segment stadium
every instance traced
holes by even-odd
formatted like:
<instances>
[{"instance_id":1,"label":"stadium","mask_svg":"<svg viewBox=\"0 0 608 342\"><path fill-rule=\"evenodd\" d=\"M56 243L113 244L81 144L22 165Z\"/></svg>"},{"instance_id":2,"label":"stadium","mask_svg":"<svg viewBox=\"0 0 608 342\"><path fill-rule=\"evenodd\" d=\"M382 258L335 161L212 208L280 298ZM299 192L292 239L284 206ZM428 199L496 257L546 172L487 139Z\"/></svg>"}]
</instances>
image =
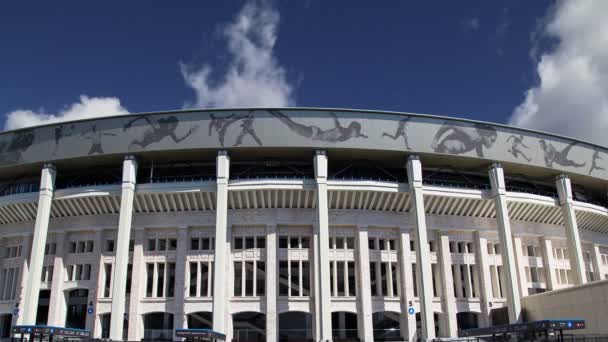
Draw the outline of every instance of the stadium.
<instances>
[{"instance_id":1,"label":"stadium","mask_svg":"<svg viewBox=\"0 0 608 342\"><path fill-rule=\"evenodd\" d=\"M525 319L521 297L608 278L607 149L583 141L503 125L421 114L335 109L280 108L276 109L201 110L135 114L59 123L0 133L0 337L10 337L12 326L34 324L89 330L94 337L133 341L176 339L175 329L211 329L234 341L406 341L457 336L458 330L517 322Z\"/></svg>"}]
</instances>

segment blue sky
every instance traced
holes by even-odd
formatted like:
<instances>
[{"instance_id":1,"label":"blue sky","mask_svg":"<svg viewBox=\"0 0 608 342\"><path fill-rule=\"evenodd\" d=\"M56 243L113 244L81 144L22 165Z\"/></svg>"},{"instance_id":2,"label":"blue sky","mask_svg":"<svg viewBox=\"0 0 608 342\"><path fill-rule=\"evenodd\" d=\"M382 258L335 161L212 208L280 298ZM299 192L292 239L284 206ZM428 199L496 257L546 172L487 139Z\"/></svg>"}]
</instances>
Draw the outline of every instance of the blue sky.
<instances>
[{"instance_id":1,"label":"blue sky","mask_svg":"<svg viewBox=\"0 0 608 342\"><path fill-rule=\"evenodd\" d=\"M555 101L571 91L567 87L554 95L549 82L576 57L568 54L568 39L577 43L583 34L606 27L589 19L598 8L586 8L582 18L578 9L560 1L485 1L481 0L408 2L386 1L380 6L361 1L265 1L97 2L67 1L32 4L20 2L3 3L0 12L0 112L8 128L67 118L200 107L269 106L338 107L389 110L456 116L543 129L596 141L603 138L587 134L588 129L572 130L568 112L554 118ZM590 100L598 102L592 109L583 101L573 100L564 104L586 112L595 119L605 119L604 98L600 92ZM594 58L584 58L592 77L607 72ZM583 57L601 56L604 50L591 43L583 46ZM554 72L546 76L542 61L554 57ZM589 87L596 86L598 81L591 78ZM592 5L598 7L606 3L600 0ZM561 123L552 126L548 121Z\"/></svg>"}]
</instances>

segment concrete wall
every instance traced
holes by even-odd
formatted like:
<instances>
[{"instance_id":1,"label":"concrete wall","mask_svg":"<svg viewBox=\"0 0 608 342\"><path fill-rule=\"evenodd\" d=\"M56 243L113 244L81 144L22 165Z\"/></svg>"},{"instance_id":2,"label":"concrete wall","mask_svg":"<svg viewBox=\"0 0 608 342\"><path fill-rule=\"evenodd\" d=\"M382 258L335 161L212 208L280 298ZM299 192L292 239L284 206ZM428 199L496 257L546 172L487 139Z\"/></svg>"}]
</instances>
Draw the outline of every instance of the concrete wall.
<instances>
[{"instance_id":1,"label":"concrete wall","mask_svg":"<svg viewBox=\"0 0 608 342\"><path fill-rule=\"evenodd\" d=\"M547 319L552 319L581 318L585 320L587 329L572 331L573 333L590 334L608 334L608 280L603 280L572 287L524 297L522 299L522 308L525 312L526 317L528 321Z\"/></svg>"}]
</instances>

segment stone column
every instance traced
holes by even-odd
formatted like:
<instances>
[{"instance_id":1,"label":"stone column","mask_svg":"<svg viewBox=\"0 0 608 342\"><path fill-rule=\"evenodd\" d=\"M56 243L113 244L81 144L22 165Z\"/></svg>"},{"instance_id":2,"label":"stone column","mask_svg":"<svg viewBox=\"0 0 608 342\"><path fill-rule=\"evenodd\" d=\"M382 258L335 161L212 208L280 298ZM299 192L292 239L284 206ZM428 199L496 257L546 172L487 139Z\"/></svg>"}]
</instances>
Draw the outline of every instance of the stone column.
<instances>
[{"instance_id":1,"label":"stone column","mask_svg":"<svg viewBox=\"0 0 608 342\"><path fill-rule=\"evenodd\" d=\"M23 244L22 253L20 272L19 288L17 289L18 301L17 305L21 306L20 307L20 312L17 316L13 315L12 320L12 325L23 325L23 318L22 309L25 305L26 298L25 293L26 283L28 279L29 269L29 260L33 238L32 234L28 234L22 237Z\"/></svg>"},{"instance_id":2,"label":"stone column","mask_svg":"<svg viewBox=\"0 0 608 342\"><path fill-rule=\"evenodd\" d=\"M41 174L39 196L36 218L29 265L29 270L25 286L22 324L27 325L35 325L38 303L45 246L47 238L49 219L55 185L56 170L52 164L45 164L42 170Z\"/></svg>"},{"instance_id":3,"label":"stone column","mask_svg":"<svg viewBox=\"0 0 608 342\"><path fill-rule=\"evenodd\" d=\"M143 337L142 330L142 318L140 314L140 301L145 290L146 280L144 276L145 274L145 262L143 252L145 240L145 231L142 229L133 229L134 239L134 245L132 259L132 272L131 289L129 298L128 319L128 341L139 341Z\"/></svg>"},{"instance_id":4,"label":"stone column","mask_svg":"<svg viewBox=\"0 0 608 342\"><path fill-rule=\"evenodd\" d=\"M409 212L412 218L413 226L415 230L415 243L417 266L418 293L420 302L421 332L420 339L425 340L433 339L435 335L433 308L433 289L429 247L428 243L426 222L423 195L422 172L421 164L418 156L410 156L407 162L407 170L409 189L411 200L411 207Z\"/></svg>"},{"instance_id":5,"label":"stone column","mask_svg":"<svg viewBox=\"0 0 608 342\"><path fill-rule=\"evenodd\" d=\"M518 283L520 291L521 296L528 296L528 290L526 274L524 262L523 249L521 238L517 237L513 237L514 246L514 250L516 258L517 269L518 277Z\"/></svg>"},{"instance_id":6,"label":"stone column","mask_svg":"<svg viewBox=\"0 0 608 342\"><path fill-rule=\"evenodd\" d=\"M410 307L414 307L414 287L412 275L412 262L410 246L410 235L408 230L404 227L400 227L399 236L399 276L402 281L399 283L400 288L402 308L407 311ZM416 316L408 313L400 315L401 319L401 333L403 336L404 341L408 341L412 342L416 340Z\"/></svg>"},{"instance_id":7,"label":"stone column","mask_svg":"<svg viewBox=\"0 0 608 342\"><path fill-rule=\"evenodd\" d=\"M53 258L53 276L51 284L51 291L49 303L48 325L57 326L64 326L65 316L65 299L63 290L63 286L65 274L65 269L63 261L65 253L65 244L66 234L63 232L54 233L55 238L56 248L55 254Z\"/></svg>"},{"instance_id":8,"label":"stone column","mask_svg":"<svg viewBox=\"0 0 608 342\"><path fill-rule=\"evenodd\" d=\"M543 263L543 267L545 272L547 290L551 290L556 289L557 283L557 276L555 271L554 262L552 243L550 239L543 237L541 240L541 247Z\"/></svg>"},{"instance_id":9,"label":"stone column","mask_svg":"<svg viewBox=\"0 0 608 342\"><path fill-rule=\"evenodd\" d=\"M519 322L521 313L521 306L519 288L516 281L517 273L516 263L509 217L507 205L506 192L503 169L500 164L495 163L490 168L489 173L492 189L492 195L495 207L499 238L501 245L501 253L505 278L507 286L502 288L506 294L510 323L514 323Z\"/></svg>"},{"instance_id":10,"label":"stone column","mask_svg":"<svg viewBox=\"0 0 608 342\"><path fill-rule=\"evenodd\" d=\"M113 269L112 300L111 308L112 312L110 324L110 339L115 340L122 340L123 334L123 322L125 310L127 274L128 267L129 245L132 221L133 204L135 193L137 170L137 162L133 156L126 156L123 165L122 186L121 199L116 246L116 255Z\"/></svg>"},{"instance_id":11,"label":"stone column","mask_svg":"<svg viewBox=\"0 0 608 342\"><path fill-rule=\"evenodd\" d=\"M95 235L93 249L94 258L91 267L91 273L90 282L95 286L91 289L89 289L87 306L87 310L90 306L88 304L92 303L93 310L93 314L87 314L86 319L85 328L93 333L93 336L101 336L101 328L99 325L99 329L96 329L96 321L98 321L97 308L99 293L102 270L102 265L103 235L103 230L96 230Z\"/></svg>"},{"instance_id":12,"label":"stone column","mask_svg":"<svg viewBox=\"0 0 608 342\"><path fill-rule=\"evenodd\" d=\"M266 228L266 342L278 342L278 324L277 301L278 282L277 279L278 269L277 250L278 246L277 241L277 225L268 225Z\"/></svg>"},{"instance_id":13,"label":"stone column","mask_svg":"<svg viewBox=\"0 0 608 342\"><path fill-rule=\"evenodd\" d=\"M482 315L481 326L489 326L490 321L489 317L492 304L493 294L491 276L490 267L489 269L488 261L487 240L480 235L478 230L474 234L476 253L476 264L478 265L479 275L480 303Z\"/></svg>"},{"instance_id":14,"label":"stone column","mask_svg":"<svg viewBox=\"0 0 608 342\"><path fill-rule=\"evenodd\" d=\"M319 258L314 261L319 263L315 267L318 277L315 279L318 283L319 292L315 295L315 301L318 301L317 322L319 322L319 335L318 339L321 341L332 341L331 304L330 280L329 257L329 233L328 210L327 177L327 173L328 163L325 151L316 151L314 159L315 176L316 184L316 198L317 212L316 223L317 229L315 233L318 234L317 245Z\"/></svg>"},{"instance_id":15,"label":"stone column","mask_svg":"<svg viewBox=\"0 0 608 342\"><path fill-rule=\"evenodd\" d=\"M176 283L175 288L174 326L174 329L186 328L187 321L185 315L184 307L187 287L189 282L189 278L186 272L186 254L188 250L188 226L182 226L177 229L177 243L176 256L175 279ZM183 339L174 335L174 341L179 341Z\"/></svg>"},{"instance_id":16,"label":"stone column","mask_svg":"<svg viewBox=\"0 0 608 342\"><path fill-rule=\"evenodd\" d=\"M359 273L357 279L359 282L358 301L359 335L360 341L367 342L373 342L372 298L371 289L369 248L368 243L368 226L358 226L357 243L357 261Z\"/></svg>"},{"instance_id":17,"label":"stone column","mask_svg":"<svg viewBox=\"0 0 608 342\"><path fill-rule=\"evenodd\" d=\"M445 234L440 234L438 241L438 248L439 266L441 270L442 292L443 296L442 305L445 319L444 320L444 325L441 330L448 336L445 337L457 337L456 301L454 293L454 283L451 265L452 265L451 255L449 247L449 236Z\"/></svg>"},{"instance_id":18,"label":"stone column","mask_svg":"<svg viewBox=\"0 0 608 342\"><path fill-rule=\"evenodd\" d=\"M225 334L228 332L228 324L227 319L229 312L228 306L229 302L229 292L226 286L229 274L225 271L229 269L228 254L228 242L230 238L227 229L228 189L230 160L226 151L219 151L216 160L217 180L216 201L216 220L215 237L214 272L213 321L213 330Z\"/></svg>"},{"instance_id":19,"label":"stone column","mask_svg":"<svg viewBox=\"0 0 608 342\"><path fill-rule=\"evenodd\" d=\"M556 182L559 198L559 203L561 207L566 234L568 242L570 264L574 279L574 284L577 285L583 284L587 282L585 270L585 266L579 234L576 217L573 204L573 196L570 179L566 175L562 175L558 176Z\"/></svg>"},{"instance_id":20,"label":"stone column","mask_svg":"<svg viewBox=\"0 0 608 342\"><path fill-rule=\"evenodd\" d=\"M602 271L602 265L600 249L599 245L595 244L592 245L591 254L593 266L593 281L595 281L602 280L603 276Z\"/></svg>"}]
</instances>

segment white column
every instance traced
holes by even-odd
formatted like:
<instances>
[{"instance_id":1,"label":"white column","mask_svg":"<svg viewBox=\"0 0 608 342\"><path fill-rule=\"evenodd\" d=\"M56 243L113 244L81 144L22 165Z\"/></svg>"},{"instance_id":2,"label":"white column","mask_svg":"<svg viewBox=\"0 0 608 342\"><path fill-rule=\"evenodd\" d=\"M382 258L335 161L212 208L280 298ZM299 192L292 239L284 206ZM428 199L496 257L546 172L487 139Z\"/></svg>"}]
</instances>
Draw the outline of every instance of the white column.
<instances>
[{"instance_id":1,"label":"white column","mask_svg":"<svg viewBox=\"0 0 608 342\"><path fill-rule=\"evenodd\" d=\"M219 151L216 159L217 181L216 200L217 198L216 209L215 246L214 263L214 269L215 275L214 279L213 314L213 330L227 335L228 329L228 324L227 319L229 312L228 308L229 298L229 292L226 285L228 278L227 270L229 269L228 256L228 242L229 238L227 228L228 192L229 172L230 160L226 151Z\"/></svg>"},{"instance_id":2,"label":"white column","mask_svg":"<svg viewBox=\"0 0 608 342\"><path fill-rule=\"evenodd\" d=\"M441 276L443 300L442 302L444 319L444 325L441 330L448 336L445 337L457 337L456 301L454 293L454 279L451 266L452 264L451 255L449 247L449 236L444 234L439 235L438 244L439 267L441 267Z\"/></svg>"},{"instance_id":3,"label":"white column","mask_svg":"<svg viewBox=\"0 0 608 342\"><path fill-rule=\"evenodd\" d=\"M520 292L520 296L528 296L528 290L526 274L524 262L523 247L521 238L517 237L513 237L514 247L514 251L516 258L517 269L518 277L518 281Z\"/></svg>"},{"instance_id":4,"label":"white column","mask_svg":"<svg viewBox=\"0 0 608 342\"><path fill-rule=\"evenodd\" d=\"M268 225L266 228L266 342L278 342L278 324L277 301L277 291L278 285L277 276L278 272L277 253L278 244L277 243L277 229L276 225Z\"/></svg>"},{"instance_id":5,"label":"white column","mask_svg":"<svg viewBox=\"0 0 608 342\"><path fill-rule=\"evenodd\" d=\"M603 275L602 272L602 265L600 249L599 245L593 243L592 247L591 252L593 267L593 275L594 281L602 280Z\"/></svg>"},{"instance_id":6,"label":"white column","mask_svg":"<svg viewBox=\"0 0 608 342\"><path fill-rule=\"evenodd\" d=\"M177 229L177 247L176 252L175 281L176 281L175 288L174 327L173 329L186 328L187 322L185 315L184 307L186 294L186 288L189 282L189 278L186 269L186 254L188 250L188 226L182 226ZM178 341L183 339L174 335L174 341Z\"/></svg>"},{"instance_id":7,"label":"white column","mask_svg":"<svg viewBox=\"0 0 608 342\"><path fill-rule=\"evenodd\" d=\"M546 282L547 290L551 290L556 289L557 284L557 277L554 265L554 261L552 243L550 239L542 237L541 240L541 247L543 263L543 267L545 272L545 278Z\"/></svg>"},{"instance_id":8,"label":"white column","mask_svg":"<svg viewBox=\"0 0 608 342\"><path fill-rule=\"evenodd\" d=\"M316 151L314 159L315 177L316 182L317 228L315 233L318 234L318 260L314 260L319 263L316 268L318 277L315 279L318 283L319 293L315 295L315 301L318 301L317 322L319 322L319 340L324 341L332 341L331 304L330 280L329 257L329 233L328 210L327 179L327 173L328 163L325 151Z\"/></svg>"},{"instance_id":9,"label":"white column","mask_svg":"<svg viewBox=\"0 0 608 342\"><path fill-rule=\"evenodd\" d=\"M420 339L425 340L433 339L435 335L433 308L433 289L429 247L428 242L423 195L422 172L421 164L418 156L409 156L407 163L407 169L409 189L411 200L411 207L409 213L412 218L413 226L415 230L415 243L417 266L418 293L420 302L421 334Z\"/></svg>"},{"instance_id":10,"label":"white column","mask_svg":"<svg viewBox=\"0 0 608 342\"><path fill-rule=\"evenodd\" d=\"M133 207L133 202L135 194L136 179L137 173L137 162L133 156L126 156L123 165L121 201L118 226L118 230L116 242L116 261L113 268L112 301L111 308L112 312L110 326L110 340L122 340L123 334L123 322L125 310L126 290L129 250L129 244L131 231Z\"/></svg>"},{"instance_id":11,"label":"white column","mask_svg":"<svg viewBox=\"0 0 608 342\"><path fill-rule=\"evenodd\" d=\"M489 326L489 316L492 304L493 293L490 268L488 262L487 240L480 235L479 231L474 232L476 251L476 263L478 266L478 278L480 293L479 295L482 315L481 326Z\"/></svg>"},{"instance_id":12,"label":"white column","mask_svg":"<svg viewBox=\"0 0 608 342\"><path fill-rule=\"evenodd\" d=\"M372 298L371 289L369 248L368 243L368 226L359 226L358 228L357 243L358 241L357 247L358 267L359 273L358 277L359 285L358 297L359 303L358 317L359 321L359 336L361 341L366 342L373 342Z\"/></svg>"},{"instance_id":13,"label":"white column","mask_svg":"<svg viewBox=\"0 0 608 342\"><path fill-rule=\"evenodd\" d=\"M510 223L507 205L506 192L503 169L500 164L494 163L489 170L489 176L491 183L498 228L499 239L501 243L501 252L505 279L508 285L502 289L506 294L510 323L515 323L520 320L521 310L520 296L518 284L516 281L517 273Z\"/></svg>"},{"instance_id":14,"label":"white column","mask_svg":"<svg viewBox=\"0 0 608 342\"><path fill-rule=\"evenodd\" d=\"M35 226L30 258L28 275L25 287L23 313L23 319L22 324L27 325L34 325L36 319L43 263L45 246L47 238L49 219L55 185L56 170L52 164L45 164L42 170L41 174L39 196Z\"/></svg>"},{"instance_id":15,"label":"white column","mask_svg":"<svg viewBox=\"0 0 608 342\"><path fill-rule=\"evenodd\" d=\"M19 301L17 305L19 305L22 309L25 305L26 298L25 295L26 283L27 283L29 271L29 261L33 236L29 234L22 237L22 248L23 254L20 263L20 272L19 287L17 291ZM23 317L22 312L17 315L13 315L12 320L12 325L23 325Z\"/></svg>"},{"instance_id":16,"label":"white column","mask_svg":"<svg viewBox=\"0 0 608 342\"><path fill-rule=\"evenodd\" d=\"M399 265L401 293L402 308L406 311L407 314L401 314L401 331L404 341L414 342L416 338L416 320L415 315L410 315L407 311L410 307L414 307L414 287L412 275L412 262L410 246L410 235L408 231L405 227L400 227L399 236Z\"/></svg>"},{"instance_id":17,"label":"white column","mask_svg":"<svg viewBox=\"0 0 608 342\"><path fill-rule=\"evenodd\" d=\"M131 290L129 298L128 325L128 341L139 341L143 336L143 332L142 319L140 313L140 301L146 285L145 270L145 265L143 253L143 248L145 241L145 231L142 229L133 229L134 240L134 244L132 260L132 271Z\"/></svg>"},{"instance_id":18,"label":"white column","mask_svg":"<svg viewBox=\"0 0 608 342\"><path fill-rule=\"evenodd\" d=\"M87 314L86 317L85 329L90 330L93 334L93 336L101 335L101 329L96 330L97 312L97 306L98 302L101 276L102 273L101 268L102 267L101 260L102 260L101 255L103 243L103 231L98 229L95 233L95 237L93 247L94 260L91 264L91 278L90 276L91 283L95 284L94 288L90 289L88 295L87 308L89 308L88 304L92 303L93 314Z\"/></svg>"},{"instance_id":19,"label":"white column","mask_svg":"<svg viewBox=\"0 0 608 342\"><path fill-rule=\"evenodd\" d=\"M574 284L577 285L583 284L587 282L585 270L585 266L577 223L576 216L573 205L573 197L570 179L565 175L561 175L557 177L556 184L559 197L559 203L561 207L566 234L568 242L570 264L574 278Z\"/></svg>"}]
</instances>

